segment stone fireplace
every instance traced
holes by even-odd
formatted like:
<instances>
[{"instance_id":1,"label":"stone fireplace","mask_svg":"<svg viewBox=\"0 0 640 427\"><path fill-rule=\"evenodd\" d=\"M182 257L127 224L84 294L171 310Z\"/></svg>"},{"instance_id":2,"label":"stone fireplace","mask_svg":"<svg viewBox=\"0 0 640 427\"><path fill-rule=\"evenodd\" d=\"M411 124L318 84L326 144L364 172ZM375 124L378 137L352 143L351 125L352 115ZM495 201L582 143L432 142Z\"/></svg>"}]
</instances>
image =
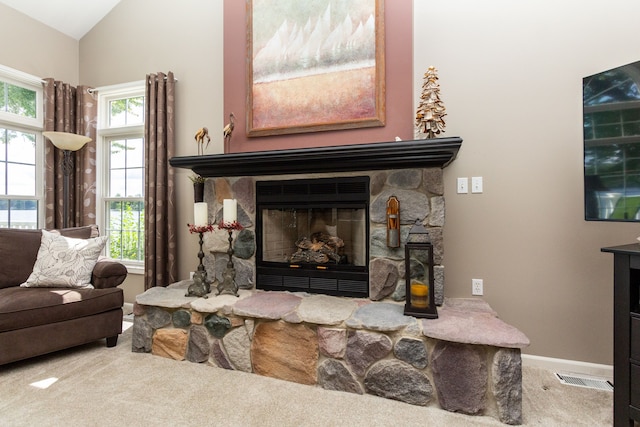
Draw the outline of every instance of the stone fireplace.
<instances>
[{"instance_id":1,"label":"stone fireplace","mask_svg":"<svg viewBox=\"0 0 640 427\"><path fill-rule=\"evenodd\" d=\"M434 247L435 300L437 305L442 305L444 291L443 230L445 219L443 168L454 159L461 144L461 138L439 138L434 140L406 141L346 146L174 158L170 161L173 166L188 168L207 178L204 201L208 203L210 222L217 223L222 217L222 201L226 198L238 199L238 220L245 228L234 240L234 265L236 269L236 281L241 289L293 290L344 296L367 297L375 301L390 298L397 301L404 300L404 247L391 248L386 245L386 203L391 195L400 201L400 241L405 242L408 231L418 218L427 228ZM346 260L328 263L301 262L290 258L297 248L290 245L305 237L310 240L313 232L324 232L331 237L350 241L349 253ZM205 265L207 272L220 280L226 266L228 243L224 232L205 235ZM287 222L290 227L295 217L296 229L305 221L329 222L328 228L306 230L309 235L290 236L284 231L266 231L265 226L272 222ZM328 231L336 230L340 222L344 235L336 236ZM344 193L335 193L336 182L343 182ZM294 201L302 203L295 213L289 209ZM365 222L359 223L354 217L364 216ZM324 194L330 186L332 194Z\"/></svg>"},{"instance_id":2,"label":"stone fireplace","mask_svg":"<svg viewBox=\"0 0 640 427\"><path fill-rule=\"evenodd\" d=\"M135 298L132 351L242 371L344 392L374 395L415 405L436 405L445 410L472 415L490 415L509 425L522 423L521 349L530 344L527 336L502 321L483 299L443 299L442 292L444 274L442 240L444 217L442 170L455 156L462 141L458 137L425 141L413 141L311 149L178 158L170 159L173 166L186 167L207 178L206 192L210 221L219 221L224 198L238 199L238 220L245 228L234 237L234 263L240 288L237 296L211 294L206 297L185 296L190 280L150 289ZM420 319L403 314L403 248L389 248L386 243L386 203L392 194L400 201L401 243L406 242L408 230L417 218L427 227L435 249L438 319ZM316 274L335 271L320 263L304 266L315 274L304 274L302 292L258 289L261 274L272 274L271 267L298 270L298 258L291 259L297 243L318 233L329 235L316 241L339 237L348 250L338 248L336 265L368 275L367 297L336 296L329 275ZM207 233L205 265L209 273L219 275L227 264L227 233ZM368 184L360 201L316 200L337 182ZM260 187L268 188L267 194L295 191L295 214L281 205L282 199L261 196ZM264 231L271 220L290 231ZM301 196L301 185L315 189ZM285 272L278 270L279 283L284 283ZM325 286L310 287L311 281L321 281Z\"/></svg>"}]
</instances>

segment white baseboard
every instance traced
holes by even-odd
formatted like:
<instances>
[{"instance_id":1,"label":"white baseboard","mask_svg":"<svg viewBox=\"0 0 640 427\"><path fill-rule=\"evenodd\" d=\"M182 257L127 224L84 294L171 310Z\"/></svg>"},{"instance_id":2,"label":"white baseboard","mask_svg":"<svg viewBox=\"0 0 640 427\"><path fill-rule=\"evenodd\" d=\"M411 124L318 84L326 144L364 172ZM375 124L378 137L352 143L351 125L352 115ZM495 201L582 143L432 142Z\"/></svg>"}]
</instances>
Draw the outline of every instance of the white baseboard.
<instances>
[{"instance_id":1,"label":"white baseboard","mask_svg":"<svg viewBox=\"0 0 640 427\"><path fill-rule=\"evenodd\" d=\"M598 364L571 360L552 358L532 355L522 354L522 358L523 366L531 366L545 369L560 373L570 373L586 375L613 381L613 365Z\"/></svg>"}]
</instances>

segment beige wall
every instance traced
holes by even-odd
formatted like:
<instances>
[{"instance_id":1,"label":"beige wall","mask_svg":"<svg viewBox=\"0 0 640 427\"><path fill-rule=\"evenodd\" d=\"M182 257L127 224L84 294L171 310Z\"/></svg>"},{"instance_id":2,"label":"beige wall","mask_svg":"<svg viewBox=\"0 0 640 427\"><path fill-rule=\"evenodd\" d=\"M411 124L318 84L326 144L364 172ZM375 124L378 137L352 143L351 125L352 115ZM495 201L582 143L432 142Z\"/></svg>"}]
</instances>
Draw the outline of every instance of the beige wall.
<instances>
[{"instance_id":1,"label":"beige wall","mask_svg":"<svg viewBox=\"0 0 640 427\"><path fill-rule=\"evenodd\" d=\"M222 60L223 52L222 1L188 0L179 3L169 0L123 0L95 27L80 42L80 81L97 87L142 80L150 73L173 71L178 81L176 88L176 156L195 155L197 151L194 135L198 129L204 126L209 128L212 140L208 150L210 154L222 152L223 104L223 81ZM188 170L176 168L177 182L178 224L185 227L179 227L178 244L180 279L185 279L198 265L197 236L189 234L186 224L193 221L193 192ZM133 302L136 295L144 291L144 281L141 275L129 275L124 285L126 301Z\"/></svg>"},{"instance_id":2,"label":"beige wall","mask_svg":"<svg viewBox=\"0 0 640 427\"><path fill-rule=\"evenodd\" d=\"M73 84L78 84L78 66L79 56L78 41L63 34L0 3L0 64L41 78L50 77Z\"/></svg>"},{"instance_id":3,"label":"beige wall","mask_svg":"<svg viewBox=\"0 0 640 427\"><path fill-rule=\"evenodd\" d=\"M640 59L634 36L640 5L626 0L611 0L605 9L624 11L609 19L602 3L592 0L577 3L543 0L475 2L456 0L445 2L414 1L414 99L406 101L416 106L423 73L430 64L439 69L442 98L448 110L446 136L461 136L464 140L459 156L445 171L447 207L445 236L446 296L471 297L471 278L484 278L485 298L504 320L523 330L533 342L525 353L543 356L606 364L612 364L612 256L600 252L600 247L633 242L640 233L638 224L584 222L583 218L581 81L584 76ZM215 130L223 127L223 73L222 2L188 0L177 4L168 0L124 0L80 42L79 82L98 86L140 80L149 72L173 70L178 79L177 155L195 154L193 135L200 126L208 126L214 139L209 153L222 152L222 141ZM4 46L1 63L42 76L50 74L74 82L72 71L65 70L73 60L73 41L36 25L39 41L46 38L45 47ZM197 265L197 241L183 227L178 238L180 273L183 278ZM179 224L186 224L192 217L192 195L187 171L178 170ZM34 40L22 26L34 24L10 13L11 27L5 27L5 8L0 5L0 36L22 34L24 40ZM455 195L455 178L484 176L484 194ZM65 60L52 59L46 64L22 54L27 47L48 56L51 50L62 49ZM125 292L130 302L140 286L131 277ZM154 37L145 33L158 27L163 31Z\"/></svg>"},{"instance_id":4,"label":"beige wall","mask_svg":"<svg viewBox=\"0 0 640 427\"><path fill-rule=\"evenodd\" d=\"M583 207L582 77L640 59L637 43L637 16L640 12L640 3L618 0L603 2L505 1L476 2L455 0L444 2L414 2L414 87L419 87L423 71L433 63L439 70L442 98L448 110L447 135L460 135L464 140L459 156L445 171L447 214L445 238L446 296L470 297L472 278L484 278L485 298L503 319L524 331L533 342L525 353L557 358L611 364L613 348L612 255L599 252L601 247L634 242L640 231L638 224L584 222ZM456 177L484 176L484 194L456 195Z\"/></svg>"}]
</instances>

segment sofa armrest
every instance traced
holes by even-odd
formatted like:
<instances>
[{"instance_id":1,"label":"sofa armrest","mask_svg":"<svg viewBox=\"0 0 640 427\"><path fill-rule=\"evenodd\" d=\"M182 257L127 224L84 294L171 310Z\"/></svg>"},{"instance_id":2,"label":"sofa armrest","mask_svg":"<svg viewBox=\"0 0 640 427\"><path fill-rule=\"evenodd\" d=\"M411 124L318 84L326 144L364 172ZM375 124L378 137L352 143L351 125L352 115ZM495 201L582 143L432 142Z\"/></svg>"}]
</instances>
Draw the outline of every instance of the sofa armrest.
<instances>
[{"instance_id":1,"label":"sofa armrest","mask_svg":"<svg viewBox=\"0 0 640 427\"><path fill-rule=\"evenodd\" d=\"M98 260L93 269L91 282L94 288L111 288L116 287L124 281L128 273L126 266L119 262L109 259L101 259L103 260Z\"/></svg>"}]
</instances>

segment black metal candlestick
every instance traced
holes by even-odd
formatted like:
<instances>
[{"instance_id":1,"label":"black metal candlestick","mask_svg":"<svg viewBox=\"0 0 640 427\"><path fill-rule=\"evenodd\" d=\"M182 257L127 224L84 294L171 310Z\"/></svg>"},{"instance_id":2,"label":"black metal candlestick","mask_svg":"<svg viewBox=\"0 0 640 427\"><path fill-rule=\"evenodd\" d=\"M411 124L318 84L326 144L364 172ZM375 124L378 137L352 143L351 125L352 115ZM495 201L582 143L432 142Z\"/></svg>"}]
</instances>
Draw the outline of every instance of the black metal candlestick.
<instances>
[{"instance_id":1,"label":"black metal candlestick","mask_svg":"<svg viewBox=\"0 0 640 427\"><path fill-rule=\"evenodd\" d=\"M227 229L229 235L228 239L229 243L229 248L227 251L228 256L228 260L226 268L223 274L223 280L218 286L218 295L231 295L238 296L238 287L235 281L236 272L233 263L233 253L234 253L232 244L233 240L232 234L233 230L231 227Z\"/></svg>"},{"instance_id":2,"label":"black metal candlestick","mask_svg":"<svg viewBox=\"0 0 640 427\"><path fill-rule=\"evenodd\" d=\"M209 224L205 226L201 226L189 225L189 229L191 233L199 233L199 251L197 255L199 259L199 264L193 275L192 282L189 286L185 296L194 296L207 298L207 294L211 293L211 286L212 284L208 279L206 270L203 264L203 259L205 255L203 249L203 236L205 232L213 231L213 227Z\"/></svg>"},{"instance_id":3,"label":"black metal candlestick","mask_svg":"<svg viewBox=\"0 0 640 427\"><path fill-rule=\"evenodd\" d=\"M234 268L233 263L232 257L234 253L233 247L232 244L233 239L232 234L232 230L228 230L229 237L228 238L229 244L229 248L227 252L229 259L228 258L227 268L231 268L232 269Z\"/></svg>"},{"instance_id":4,"label":"black metal candlestick","mask_svg":"<svg viewBox=\"0 0 640 427\"><path fill-rule=\"evenodd\" d=\"M203 259L205 255L203 251L203 234L201 231L199 234L199 251L197 255L199 259L199 264L197 268L197 272L204 276L205 280L207 275L205 268L203 264Z\"/></svg>"},{"instance_id":5,"label":"black metal candlestick","mask_svg":"<svg viewBox=\"0 0 640 427\"><path fill-rule=\"evenodd\" d=\"M195 296L204 297L211 292L211 284L208 279L206 270L203 264L203 259L205 255L203 249L203 232L198 232L199 236L199 251L197 255L199 259L199 264L196 271L193 276L193 283L189 287L186 296Z\"/></svg>"}]
</instances>

